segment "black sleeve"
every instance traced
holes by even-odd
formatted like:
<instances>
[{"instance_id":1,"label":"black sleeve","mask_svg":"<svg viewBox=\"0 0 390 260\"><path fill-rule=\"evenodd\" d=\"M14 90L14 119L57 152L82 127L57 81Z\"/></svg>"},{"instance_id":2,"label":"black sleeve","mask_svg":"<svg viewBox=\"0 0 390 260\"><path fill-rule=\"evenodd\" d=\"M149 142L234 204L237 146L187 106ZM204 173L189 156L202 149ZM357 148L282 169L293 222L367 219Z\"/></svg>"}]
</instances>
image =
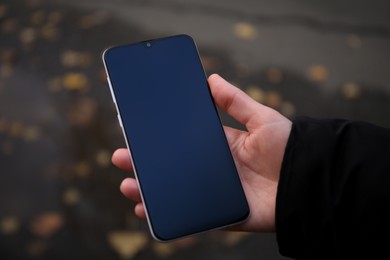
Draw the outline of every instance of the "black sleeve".
<instances>
[{"instance_id":1,"label":"black sleeve","mask_svg":"<svg viewBox=\"0 0 390 260\"><path fill-rule=\"evenodd\" d=\"M341 120L320 120L308 118L299 118L294 121L284 157L278 189L276 204L276 227L277 239L280 253L285 256L301 259L338 259L342 257L346 259L373 259L377 255L385 256L384 259L389 259L390 241L390 130L366 123Z\"/></svg>"}]
</instances>

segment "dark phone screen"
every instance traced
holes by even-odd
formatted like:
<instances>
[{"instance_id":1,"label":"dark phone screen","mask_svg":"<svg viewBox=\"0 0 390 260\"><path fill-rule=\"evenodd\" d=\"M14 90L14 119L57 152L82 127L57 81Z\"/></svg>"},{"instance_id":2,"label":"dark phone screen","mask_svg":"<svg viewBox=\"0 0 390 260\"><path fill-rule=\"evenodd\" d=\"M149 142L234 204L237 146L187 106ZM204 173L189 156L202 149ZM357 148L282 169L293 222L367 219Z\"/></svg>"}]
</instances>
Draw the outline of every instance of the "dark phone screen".
<instances>
[{"instance_id":1,"label":"dark phone screen","mask_svg":"<svg viewBox=\"0 0 390 260\"><path fill-rule=\"evenodd\" d=\"M152 231L158 239L167 240L245 220L249 212L248 207L236 169L220 122L194 42L189 36L180 35L149 41L150 45L145 42L112 48L105 52L104 58L113 89L124 130L144 199Z\"/></svg>"}]
</instances>

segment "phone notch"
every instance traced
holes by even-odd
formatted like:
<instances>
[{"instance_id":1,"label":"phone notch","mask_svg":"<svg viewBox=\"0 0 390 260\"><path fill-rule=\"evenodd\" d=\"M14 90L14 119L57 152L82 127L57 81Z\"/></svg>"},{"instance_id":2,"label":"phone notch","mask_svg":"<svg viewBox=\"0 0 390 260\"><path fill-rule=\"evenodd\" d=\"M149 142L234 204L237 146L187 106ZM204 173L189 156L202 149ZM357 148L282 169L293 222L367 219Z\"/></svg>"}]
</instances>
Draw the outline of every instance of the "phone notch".
<instances>
[{"instance_id":1,"label":"phone notch","mask_svg":"<svg viewBox=\"0 0 390 260\"><path fill-rule=\"evenodd\" d=\"M154 45L153 44L152 40L146 40L148 41L143 41L142 43L145 48L150 48Z\"/></svg>"}]
</instances>

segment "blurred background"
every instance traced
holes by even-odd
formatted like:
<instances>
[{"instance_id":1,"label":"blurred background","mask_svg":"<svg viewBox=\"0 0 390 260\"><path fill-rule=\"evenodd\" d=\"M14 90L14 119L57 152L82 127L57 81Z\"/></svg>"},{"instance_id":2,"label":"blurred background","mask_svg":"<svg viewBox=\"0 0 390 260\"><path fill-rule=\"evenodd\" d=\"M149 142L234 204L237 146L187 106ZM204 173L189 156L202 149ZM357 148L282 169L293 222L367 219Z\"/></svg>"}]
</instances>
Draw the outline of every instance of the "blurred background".
<instances>
[{"instance_id":1,"label":"blurred background","mask_svg":"<svg viewBox=\"0 0 390 260\"><path fill-rule=\"evenodd\" d=\"M138 220L133 213L133 203L123 197L118 188L121 180L130 174L119 170L111 165L110 158L114 150L125 145L116 117L101 59L101 52L109 46L183 33L191 35L197 42L207 74L217 72L241 88L258 101L274 108L290 118L300 115L347 118L372 122L390 128L390 2L386 0L360 1L260 0L214 0L165 0L0 0L0 259L286 259L279 255L274 234L231 233L215 231L169 243L157 243L151 239L145 221ZM241 127L226 115L221 115L225 124Z\"/></svg>"}]
</instances>

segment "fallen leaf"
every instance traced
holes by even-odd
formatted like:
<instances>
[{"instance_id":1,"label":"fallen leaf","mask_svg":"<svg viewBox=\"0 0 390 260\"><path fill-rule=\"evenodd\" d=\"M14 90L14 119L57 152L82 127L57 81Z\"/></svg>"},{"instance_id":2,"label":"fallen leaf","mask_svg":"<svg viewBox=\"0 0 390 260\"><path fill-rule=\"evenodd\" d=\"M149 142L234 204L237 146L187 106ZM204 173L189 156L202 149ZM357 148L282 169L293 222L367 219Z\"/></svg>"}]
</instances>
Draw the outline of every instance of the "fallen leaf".
<instances>
[{"instance_id":1,"label":"fallen leaf","mask_svg":"<svg viewBox=\"0 0 390 260\"><path fill-rule=\"evenodd\" d=\"M78 67L76 66L83 67L89 67L92 62L92 56L90 53L84 52L79 52L71 50L66 50L61 56L61 62L63 66L68 67Z\"/></svg>"},{"instance_id":2,"label":"fallen leaf","mask_svg":"<svg viewBox=\"0 0 390 260\"><path fill-rule=\"evenodd\" d=\"M270 68L266 70L266 75L268 82L269 82L273 84L277 84L282 82L283 80L283 74L281 70L277 68Z\"/></svg>"},{"instance_id":3,"label":"fallen leaf","mask_svg":"<svg viewBox=\"0 0 390 260\"><path fill-rule=\"evenodd\" d=\"M47 40L53 42L58 41L60 37L60 31L58 27L56 27L56 25L52 23L47 23L43 26L42 27L40 32L42 37Z\"/></svg>"},{"instance_id":4,"label":"fallen leaf","mask_svg":"<svg viewBox=\"0 0 390 260\"><path fill-rule=\"evenodd\" d=\"M238 22L240 23L236 23L233 27L233 31L236 37L245 40L251 40L255 39L257 35L257 31L255 27L252 25L248 23L244 22Z\"/></svg>"},{"instance_id":5,"label":"fallen leaf","mask_svg":"<svg viewBox=\"0 0 390 260\"><path fill-rule=\"evenodd\" d=\"M57 93L61 91L62 89L62 78L58 77L57 77L50 79L48 82L48 90L53 93Z\"/></svg>"},{"instance_id":6,"label":"fallen leaf","mask_svg":"<svg viewBox=\"0 0 390 260\"><path fill-rule=\"evenodd\" d=\"M77 189L73 188L68 188L68 189L64 191L62 198L63 198L63 202L67 205L72 206L76 205L80 200L81 197L79 192Z\"/></svg>"},{"instance_id":7,"label":"fallen leaf","mask_svg":"<svg viewBox=\"0 0 390 260\"><path fill-rule=\"evenodd\" d=\"M87 127L92 124L93 121L96 116L98 107L96 102L97 101L90 98L84 98L71 105L69 108L67 116L70 123L72 125L80 127Z\"/></svg>"},{"instance_id":8,"label":"fallen leaf","mask_svg":"<svg viewBox=\"0 0 390 260\"><path fill-rule=\"evenodd\" d=\"M254 85L250 85L250 86L245 89L247 90L245 90L248 95L258 102L263 103L265 100L265 94L263 90L259 87Z\"/></svg>"},{"instance_id":9,"label":"fallen leaf","mask_svg":"<svg viewBox=\"0 0 390 260\"><path fill-rule=\"evenodd\" d=\"M362 44L361 37L355 34L348 34L346 38L346 42L347 44L350 48L357 49L361 48Z\"/></svg>"},{"instance_id":10,"label":"fallen leaf","mask_svg":"<svg viewBox=\"0 0 390 260\"><path fill-rule=\"evenodd\" d=\"M85 178L85 177L89 176L91 172L91 168L90 164L86 161L79 161L74 167L74 171L77 177Z\"/></svg>"},{"instance_id":11,"label":"fallen leaf","mask_svg":"<svg viewBox=\"0 0 390 260\"><path fill-rule=\"evenodd\" d=\"M98 78L101 82L106 83L107 83L107 75L104 68L100 68L102 69L99 69L98 74Z\"/></svg>"},{"instance_id":12,"label":"fallen leaf","mask_svg":"<svg viewBox=\"0 0 390 260\"><path fill-rule=\"evenodd\" d=\"M174 243L176 247L181 248L187 248L197 242L197 238L193 236L188 236L190 237L185 237L177 240L172 243Z\"/></svg>"},{"instance_id":13,"label":"fallen leaf","mask_svg":"<svg viewBox=\"0 0 390 260\"><path fill-rule=\"evenodd\" d=\"M325 66L318 64L316 65L312 65L309 69L309 77L312 81L321 82L325 81L328 78L329 74L328 70Z\"/></svg>"},{"instance_id":14,"label":"fallen leaf","mask_svg":"<svg viewBox=\"0 0 390 260\"><path fill-rule=\"evenodd\" d=\"M61 62L63 66L68 67L73 67L77 65L78 61L78 53L74 51L70 50L66 50L61 56Z\"/></svg>"},{"instance_id":15,"label":"fallen leaf","mask_svg":"<svg viewBox=\"0 0 390 260\"><path fill-rule=\"evenodd\" d=\"M8 64L11 65L15 64L18 58L18 54L16 50L14 49L6 49L1 52L1 59L3 62Z\"/></svg>"},{"instance_id":16,"label":"fallen leaf","mask_svg":"<svg viewBox=\"0 0 390 260\"><path fill-rule=\"evenodd\" d=\"M15 31L18 27L18 20L14 18L9 18L2 22L1 31L5 34L11 33Z\"/></svg>"},{"instance_id":17,"label":"fallen leaf","mask_svg":"<svg viewBox=\"0 0 390 260\"><path fill-rule=\"evenodd\" d=\"M250 236L250 233L248 232L229 232L225 234L224 239L224 244L231 247L237 245L245 239Z\"/></svg>"},{"instance_id":18,"label":"fallen leaf","mask_svg":"<svg viewBox=\"0 0 390 260\"><path fill-rule=\"evenodd\" d=\"M8 12L8 6L5 4L0 4L0 19L4 18L7 14Z\"/></svg>"},{"instance_id":19,"label":"fallen leaf","mask_svg":"<svg viewBox=\"0 0 390 260\"><path fill-rule=\"evenodd\" d=\"M280 112L287 117L293 117L295 115L296 111L296 109L294 105L290 102L283 102L280 108Z\"/></svg>"},{"instance_id":20,"label":"fallen leaf","mask_svg":"<svg viewBox=\"0 0 390 260\"><path fill-rule=\"evenodd\" d=\"M111 165L111 153L107 150L99 150L96 156L96 161L97 165L103 168L107 167Z\"/></svg>"},{"instance_id":21,"label":"fallen leaf","mask_svg":"<svg viewBox=\"0 0 390 260\"><path fill-rule=\"evenodd\" d=\"M40 138L41 132L41 131L40 127L36 126L27 126L29 127L25 127L25 129L23 131L22 135L25 141L29 142L36 141Z\"/></svg>"},{"instance_id":22,"label":"fallen leaf","mask_svg":"<svg viewBox=\"0 0 390 260\"><path fill-rule=\"evenodd\" d=\"M10 136L14 137L18 137L22 135L22 131L23 132L25 127L23 123L19 121L15 121L11 123L8 130Z\"/></svg>"},{"instance_id":23,"label":"fallen leaf","mask_svg":"<svg viewBox=\"0 0 390 260\"><path fill-rule=\"evenodd\" d=\"M51 12L50 12L47 19L48 23L48 24L55 25L56 25L62 21L63 17L63 15L61 11L53 11Z\"/></svg>"},{"instance_id":24,"label":"fallen leaf","mask_svg":"<svg viewBox=\"0 0 390 260\"><path fill-rule=\"evenodd\" d=\"M78 65L81 67L89 67L93 61L93 55L87 52L80 52L79 54L78 61Z\"/></svg>"},{"instance_id":25,"label":"fallen leaf","mask_svg":"<svg viewBox=\"0 0 390 260\"><path fill-rule=\"evenodd\" d=\"M33 12L30 17L30 23L35 26L41 25L44 21L45 19L45 15L44 11L40 10Z\"/></svg>"},{"instance_id":26,"label":"fallen leaf","mask_svg":"<svg viewBox=\"0 0 390 260\"><path fill-rule=\"evenodd\" d=\"M6 155L9 155L13 153L15 149L14 144L14 143L10 141L12 140L6 140L2 142L1 147L1 152Z\"/></svg>"},{"instance_id":27,"label":"fallen leaf","mask_svg":"<svg viewBox=\"0 0 390 260\"><path fill-rule=\"evenodd\" d=\"M214 71L218 69L219 65L219 64L218 60L214 57L209 56L201 55L202 64L203 64L205 70L208 71Z\"/></svg>"},{"instance_id":28,"label":"fallen leaf","mask_svg":"<svg viewBox=\"0 0 390 260\"><path fill-rule=\"evenodd\" d=\"M16 217L12 216L7 216L9 217L5 217L0 220L0 229L2 234L6 235L10 235L15 233L19 230L20 226L19 220Z\"/></svg>"},{"instance_id":29,"label":"fallen leaf","mask_svg":"<svg viewBox=\"0 0 390 260\"><path fill-rule=\"evenodd\" d=\"M35 235L42 237L49 237L59 230L63 225L64 220L63 219L62 215L56 212L46 212L35 218L32 222L30 228L32 233Z\"/></svg>"},{"instance_id":30,"label":"fallen leaf","mask_svg":"<svg viewBox=\"0 0 390 260\"><path fill-rule=\"evenodd\" d=\"M145 233L138 232L124 231L114 231L109 233L107 238L108 242L115 251L123 258L128 259L134 256L143 249L147 246L148 239Z\"/></svg>"},{"instance_id":31,"label":"fallen leaf","mask_svg":"<svg viewBox=\"0 0 390 260\"><path fill-rule=\"evenodd\" d=\"M265 102L266 104L267 105L273 108L279 108L281 106L282 102L282 98L278 92L274 91L268 91L266 94L266 98Z\"/></svg>"},{"instance_id":32,"label":"fallen leaf","mask_svg":"<svg viewBox=\"0 0 390 260\"><path fill-rule=\"evenodd\" d=\"M169 256L173 254L176 248L174 244L175 243L166 243L154 242L153 245L153 250L159 257L164 258Z\"/></svg>"},{"instance_id":33,"label":"fallen leaf","mask_svg":"<svg viewBox=\"0 0 390 260\"><path fill-rule=\"evenodd\" d=\"M37 33L35 28L26 28L22 30L19 37L22 44L26 45L30 45L34 43L36 43L35 42L37 38Z\"/></svg>"},{"instance_id":34,"label":"fallen leaf","mask_svg":"<svg viewBox=\"0 0 390 260\"><path fill-rule=\"evenodd\" d=\"M89 83L88 79L85 75L81 73L72 72L64 75L63 79L63 83L64 87L70 90L84 90L88 87Z\"/></svg>"},{"instance_id":35,"label":"fallen leaf","mask_svg":"<svg viewBox=\"0 0 390 260\"><path fill-rule=\"evenodd\" d=\"M0 133L4 133L8 131L9 125L9 123L7 119L3 117L1 117L0 120Z\"/></svg>"},{"instance_id":36,"label":"fallen leaf","mask_svg":"<svg viewBox=\"0 0 390 260\"><path fill-rule=\"evenodd\" d=\"M348 83L343 84L341 88L342 95L347 99L354 99L358 98L361 94L361 91L360 86L355 83L351 82L346 82Z\"/></svg>"},{"instance_id":37,"label":"fallen leaf","mask_svg":"<svg viewBox=\"0 0 390 260\"><path fill-rule=\"evenodd\" d=\"M108 17L108 13L104 12L99 12L92 14L83 16L80 20L79 23L80 28L83 29L90 29L94 27L102 24L107 21Z\"/></svg>"},{"instance_id":38,"label":"fallen leaf","mask_svg":"<svg viewBox=\"0 0 390 260\"><path fill-rule=\"evenodd\" d=\"M8 63L3 63L2 65L1 63L0 70L0 79L6 79L10 78L13 74L14 69L12 65Z\"/></svg>"},{"instance_id":39,"label":"fallen leaf","mask_svg":"<svg viewBox=\"0 0 390 260\"><path fill-rule=\"evenodd\" d=\"M47 245L44 241L40 240L35 240L37 241L33 241L27 244L26 249L27 253L31 256L35 257L40 256L47 250Z\"/></svg>"}]
</instances>

